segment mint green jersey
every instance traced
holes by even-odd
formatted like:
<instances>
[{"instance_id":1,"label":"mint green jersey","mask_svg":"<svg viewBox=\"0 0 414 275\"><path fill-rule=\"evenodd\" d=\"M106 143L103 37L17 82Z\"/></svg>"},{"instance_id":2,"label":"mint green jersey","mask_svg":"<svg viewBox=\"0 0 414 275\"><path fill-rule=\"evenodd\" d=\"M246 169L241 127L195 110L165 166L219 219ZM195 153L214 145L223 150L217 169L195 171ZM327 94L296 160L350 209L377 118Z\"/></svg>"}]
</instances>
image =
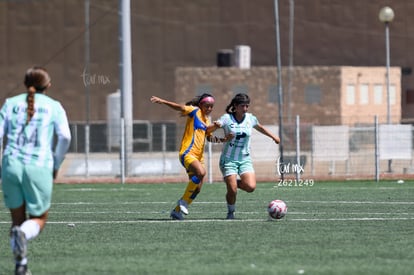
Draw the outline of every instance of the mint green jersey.
<instances>
[{"instance_id":1,"label":"mint green jersey","mask_svg":"<svg viewBox=\"0 0 414 275\"><path fill-rule=\"evenodd\" d=\"M34 104L35 114L26 126L27 110L26 93L24 93L7 99L0 111L0 138L7 137L7 143L3 155L18 159L23 163L58 170L69 147L71 136L66 113L60 103L44 94L38 93L35 94ZM57 136L56 145L54 147L54 134Z\"/></svg>"},{"instance_id":2,"label":"mint green jersey","mask_svg":"<svg viewBox=\"0 0 414 275\"><path fill-rule=\"evenodd\" d=\"M250 140L253 128L258 124L258 120L254 115L250 113L246 113L242 121L237 121L235 117L231 114L224 114L218 121L222 126L225 135L232 133L236 136L224 144L221 156L227 159L238 161L242 161L243 160L250 155Z\"/></svg>"}]
</instances>

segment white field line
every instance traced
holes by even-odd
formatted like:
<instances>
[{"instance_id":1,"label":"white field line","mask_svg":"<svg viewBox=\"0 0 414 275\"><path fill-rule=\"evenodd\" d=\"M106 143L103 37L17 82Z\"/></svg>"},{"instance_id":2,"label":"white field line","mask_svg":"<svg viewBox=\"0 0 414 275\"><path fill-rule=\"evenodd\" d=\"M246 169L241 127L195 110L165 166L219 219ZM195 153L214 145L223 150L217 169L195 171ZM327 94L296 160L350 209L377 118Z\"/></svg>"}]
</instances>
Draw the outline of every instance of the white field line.
<instances>
[{"instance_id":1,"label":"white field line","mask_svg":"<svg viewBox=\"0 0 414 275\"><path fill-rule=\"evenodd\" d=\"M410 202L392 201L348 201L288 201L286 202L299 203L311 203L330 204L410 204L408 205L414 204L414 201Z\"/></svg>"},{"instance_id":2,"label":"white field line","mask_svg":"<svg viewBox=\"0 0 414 275\"><path fill-rule=\"evenodd\" d=\"M357 215L360 216L362 215L367 216L404 216L413 215L413 213L403 212L389 212L387 213L373 212L319 212L288 212L289 216L294 215L298 216L309 215L322 215L326 216L330 215L353 216ZM99 215L118 214L122 214L141 215L145 214L158 215L168 215L170 210L148 211L126 211L118 210L116 211L70 211L70 214L83 215ZM237 211L237 214L250 215L259 215L266 214L265 210L261 211ZM48 212L51 214L67 214L67 211L54 211L53 209ZM192 214L201 214L206 213L203 211L191 211ZM222 214L225 212L215 212L209 211L209 214ZM0 213L5 214L9 214L9 211L0 211ZM383 218L388 220L391 218Z\"/></svg>"},{"instance_id":3,"label":"white field line","mask_svg":"<svg viewBox=\"0 0 414 275\"><path fill-rule=\"evenodd\" d=\"M328 204L388 204L403 205L405 204L410 205L414 205L414 201L409 202L405 201L290 201L286 200L287 203L305 203ZM163 201L164 202L154 201L141 201L119 202L113 202L60 202L52 203L52 205L110 205L117 205L140 204L173 204L176 203L171 201L167 202ZM208 201L210 202L197 201L192 204L225 204L225 201ZM248 203L247 201L243 203Z\"/></svg>"},{"instance_id":4,"label":"white field line","mask_svg":"<svg viewBox=\"0 0 414 275\"><path fill-rule=\"evenodd\" d=\"M90 187L86 188L87 187L79 188L69 188L62 191L66 192L142 192L148 190L152 191L155 188L147 188L143 187L139 188L130 188L121 186L118 188L110 188L106 189ZM338 187L335 189L342 190L401 190L401 187L395 187ZM307 188L311 189L313 187L279 187L275 186L268 188L261 188L259 185L256 190L264 191L268 190L278 188L286 190L290 189L294 189L294 190L302 188ZM414 186L405 186L404 189L414 189ZM322 187L318 189L325 190L329 190L332 188ZM179 186L177 189L181 190L183 186Z\"/></svg>"},{"instance_id":5,"label":"white field line","mask_svg":"<svg viewBox=\"0 0 414 275\"><path fill-rule=\"evenodd\" d=\"M404 212L400 213L359 212L352 212L341 213L319 212L289 212L288 216L280 221L368 221L395 221L414 220L413 213ZM137 211L70 211L73 214L85 214L89 215L94 214L147 214L156 215L156 218L138 218L135 220L113 221L48 221L49 224L67 224L71 223L78 224L109 224L113 223L118 224L151 223L171 222L168 217L169 211L162 210L149 212ZM287 201L291 203L342 204L362 204L412 205L414 202L384 201L297 201ZM132 202L80 202L52 203L56 205L140 205L144 204L171 205L173 202L144 202L134 201ZM295 218L291 216L304 215L316 215L321 216L334 215L332 214L345 216L352 215L363 215L363 217L355 217L311 218ZM217 222L230 222L222 219L190 219L183 221L192 223L217 221ZM269 220L261 218L253 219L237 219L231 222L261 222ZM265 208L263 211L237 212L241 214L251 214L260 216L266 214ZM206 202L200 201L193 204L226 204L222 201L216 202ZM54 211L53 204L50 213L53 214L68 213L65 211ZM9 224L9 221L0 221L0 224ZM193 214L205 212L192 211ZM0 213L10 213L5 210ZM165 219L159 217L165 214Z\"/></svg>"},{"instance_id":6,"label":"white field line","mask_svg":"<svg viewBox=\"0 0 414 275\"><path fill-rule=\"evenodd\" d=\"M131 188L125 187L120 185L119 187L105 189L92 187L74 188L68 188L63 191L66 192L121 192L142 192L146 190L157 190L154 188L142 188L144 187L136 188ZM395 187L358 187L346 186L338 187L338 189L342 189L349 190L347 189L364 190L370 190L374 189L385 190L402 190L398 185ZM282 186L280 187L276 185L271 187L271 189L278 188L286 190L290 189L307 188L312 188L312 187ZM257 190L263 190L268 188L261 187L259 183ZM409 189L414 189L414 186L404 186L404 188ZM327 190L331 188L320 187L320 189ZM183 186L179 186L180 191ZM160 187L161 190L164 187ZM0 188L0 194L2 191Z\"/></svg>"},{"instance_id":7,"label":"white field line","mask_svg":"<svg viewBox=\"0 0 414 275\"><path fill-rule=\"evenodd\" d=\"M396 221L401 220L414 220L414 217L407 218L325 218L327 219L321 218L308 218L310 219L305 218L301 219L301 218L295 219L297 218L287 219L275 220L259 218L257 219L237 219L233 220L219 219L189 219L182 221L175 221L167 219L145 219L129 221L128 220L124 221L88 221L70 222L76 225L77 223L82 224L82 223L89 224L107 224L116 223L120 224L137 223L148 223L181 222L199 223L208 222L213 222L211 221L218 222L282 222L286 220L285 222L290 221L387 221L392 220ZM62 224L68 224L68 222L62 222L58 221L56 222L51 222L49 223Z\"/></svg>"},{"instance_id":8,"label":"white field line","mask_svg":"<svg viewBox=\"0 0 414 275\"><path fill-rule=\"evenodd\" d=\"M359 218L308 218L310 219L304 218L299 218L289 219L289 221L390 221L413 220L414 220L414 217L394 217L388 218L372 217L363 217Z\"/></svg>"},{"instance_id":9,"label":"white field line","mask_svg":"<svg viewBox=\"0 0 414 275\"><path fill-rule=\"evenodd\" d=\"M288 218L290 219L285 218L280 220L262 219L237 219L233 220L219 219L189 219L182 221L176 221L165 219L145 219L131 220L109 221L49 221L48 224L62 225L66 225L70 227L74 227L80 224L128 224L151 223L164 223L168 222L179 223L181 222L186 223L202 223L221 222L232 223L236 222L240 223L253 222L272 222L276 223L293 222L319 222L330 221L334 222L339 221L380 221L399 221L414 220L414 216L409 218ZM0 220L0 224L8 224L11 222L1 221Z\"/></svg>"},{"instance_id":10,"label":"white field line","mask_svg":"<svg viewBox=\"0 0 414 275\"><path fill-rule=\"evenodd\" d=\"M127 192L134 191L138 192L142 192L146 190L157 190L154 187L150 188L141 187L139 188L132 188L121 186L118 187L105 189L92 187L85 188L87 187L79 188L69 188L64 190L64 192ZM348 189L361 190L401 190L401 187L398 186L394 187L350 187L345 186L341 187L338 187L338 189L343 190L350 190ZM289 187L289 186L284 187L272 186L270 189L278 188L286 190L290 189L311 188L313 187L298 187L293 186ZM259 185L256 190L267 190L268 188L264 188ZM414 186L404 186L405 189L414 189ZM325 190L329 190L332 188L324 187L320 187L320 189ZM159 189L164 189L161 185ZM181 190L182 186L177 187Z\"/></svg>"},{"instance_id":11,"label":"white field line","mask_svg":"<svg viewBox=\"0 0 414 275\"><path fill-rule=\"evenodd\" d=\"M289 212L289 215L347 215L345 216L352 215L369 215L380 216L393 215L391 216L399 215L404 216L408 215L412 215L414 213L402 213L398 212L380 213L355 212L347 212L343 213L335 212L336 213L328 212L313 212L309 213L305 212ZM86 215L95 214L153 214L158 214L162 215L169 214L169 211L150 211L152 212L144 211L146 212L140 211L70 211L71 214L88 214ZM242 214L259 215L267 212L266 211L260 212L245 212L237 211L237 214ZM55 214L66 214L69 212L61 211L52 211L52 210L48 213ZM195 211L191 211L192 214L202 214L206 212ZM213 212L209 211L208 213L213 214L226 214L223 212Z\"/></svg>"}]
</instances>

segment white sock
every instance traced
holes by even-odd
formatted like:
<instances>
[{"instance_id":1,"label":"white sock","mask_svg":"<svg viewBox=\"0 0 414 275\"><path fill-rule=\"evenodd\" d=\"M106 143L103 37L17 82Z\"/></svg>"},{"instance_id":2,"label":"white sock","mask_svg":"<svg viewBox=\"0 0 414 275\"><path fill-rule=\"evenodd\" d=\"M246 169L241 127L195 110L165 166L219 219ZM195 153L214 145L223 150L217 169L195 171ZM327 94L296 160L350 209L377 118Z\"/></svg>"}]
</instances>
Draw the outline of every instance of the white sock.
<instances>
[{"instance_id":1,"label":"white sock","mask_svg":"<svg viewBox=\"0 0 414 275\"><path fill-rule=\"evenodd\" d=\"M27 257L23 258L20 262L16 262L17 264L22 265L27 265L28 261Z\"/></svg>"},{"instance_id":2,"label":"white sock","mask_svg":"<svg viewBox=\"0 0 414 275\"><path fill-rule=\"evenodd\" d=\"M28 220L26 220L20 227L20 228L25 234L26 238L28 241L38 236L40 232L40 225L34 221L30 219Z\"/></svg>"},{"instance_id":3,"label":"white sock","mask_svg":"<svg viewBox=\"0 0 414 275\"><path fill-rule=\"evenodd\" d=\"M235 204L232 205L228 204L227 203L228 211L229 212L235 212Z\"/></svg>"}]
</instances>

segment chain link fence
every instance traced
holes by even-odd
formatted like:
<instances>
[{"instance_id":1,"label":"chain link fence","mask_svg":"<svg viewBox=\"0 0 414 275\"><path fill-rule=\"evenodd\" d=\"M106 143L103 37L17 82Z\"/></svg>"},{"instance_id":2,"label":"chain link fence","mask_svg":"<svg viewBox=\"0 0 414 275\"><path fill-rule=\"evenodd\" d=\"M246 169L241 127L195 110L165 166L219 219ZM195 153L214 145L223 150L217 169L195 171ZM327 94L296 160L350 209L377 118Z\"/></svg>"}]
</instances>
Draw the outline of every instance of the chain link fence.
<instances>
[{"instance_id":1,"label":"chain link fence","mask_svg":"<svg viewBox=\"0 0 414 275\"><path fill-rule=\"evenodd\" d=\"M284 125L282 134L283 148L283 157L279 146L257 131L253 131L252 138L251 151L258 180L275 181L282 179L308 180L329 179L370 179L409 178L414 176L413 157L413 126L397 124L390 125L375 123L375 117L371 118L374 123L354 126L334 125L313 125L297 117L297 122ZM138 120L133 122L133 152L127 155L127 181L140 181L147 182L154 181L177 182L186 181L186 174L178 159L178 151L184 127L184 122L177 123L173 121L146 121ZM120 135L119 124L100 121L89 124L90 138L89 142L85 142L85 123L70 123L73 137L69 153L63 165L60 175L62 180L83 180L101 178L120 178ZM218 167L221 144L206 144L205 163L208 173L208 182L223 180ZM275 125L264 125L272 132L279 135L279 127ZM85 155L85 144L89 144L89 153ZM219 130L215 134L219 136L223 134Z\"/></svg>"}]
</instances>

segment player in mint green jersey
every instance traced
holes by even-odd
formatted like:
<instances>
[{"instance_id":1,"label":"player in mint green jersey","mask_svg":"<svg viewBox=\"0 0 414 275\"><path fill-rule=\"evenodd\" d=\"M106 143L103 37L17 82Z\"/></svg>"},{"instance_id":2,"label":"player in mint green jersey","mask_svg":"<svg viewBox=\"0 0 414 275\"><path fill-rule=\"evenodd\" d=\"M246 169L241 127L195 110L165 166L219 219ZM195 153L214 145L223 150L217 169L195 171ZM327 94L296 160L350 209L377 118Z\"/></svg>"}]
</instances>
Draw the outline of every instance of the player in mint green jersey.
<instances>
[{"instance_id":1,"label":"player in mint green jersey","mask_svg":"<svg viewBox=\"0 0 414 275\"><path fill-rule=\"evenodd\" d=\"M226 108L226 113L213 123L216 128L222 127L226 136L230 134L235 137L224 143L220 159L220 169L223 175L227 188L226 198L228 211L227 219L234 219L235 205L236 201L237 187L247 192L253 192L256 187L256 178L250 154L250 140L253 128L272 139L275 143L279 143L280 139L260 124L255 116L247 111L250 103L250 98L245 94L237 94ZM236 178L240 175L240 179Z\"/></svg>"},{"instance_id":2,"label":"player in mint green jersey","mask_svg":"<svg viewBox=\"0 0 414 275\"><path fill-rule=\"evenodd\" d=\"M30 274L27 265L27 242L39 235L46 223L51 202L53 180L56 176L59 168L69 147L71 136L67 117L65 111L59 102L44 94L51 85L51 79L46 70L40 67L34 67L27 70L24 81L28 92L6 99L0 111L0 138L6 138L6 145L3 153L2 164L2 187L5 205L10 209L12 222L10 243L15 259L15 274ZM53 140L56 135L56 144Z\"/></svg>"}]
</instances>

